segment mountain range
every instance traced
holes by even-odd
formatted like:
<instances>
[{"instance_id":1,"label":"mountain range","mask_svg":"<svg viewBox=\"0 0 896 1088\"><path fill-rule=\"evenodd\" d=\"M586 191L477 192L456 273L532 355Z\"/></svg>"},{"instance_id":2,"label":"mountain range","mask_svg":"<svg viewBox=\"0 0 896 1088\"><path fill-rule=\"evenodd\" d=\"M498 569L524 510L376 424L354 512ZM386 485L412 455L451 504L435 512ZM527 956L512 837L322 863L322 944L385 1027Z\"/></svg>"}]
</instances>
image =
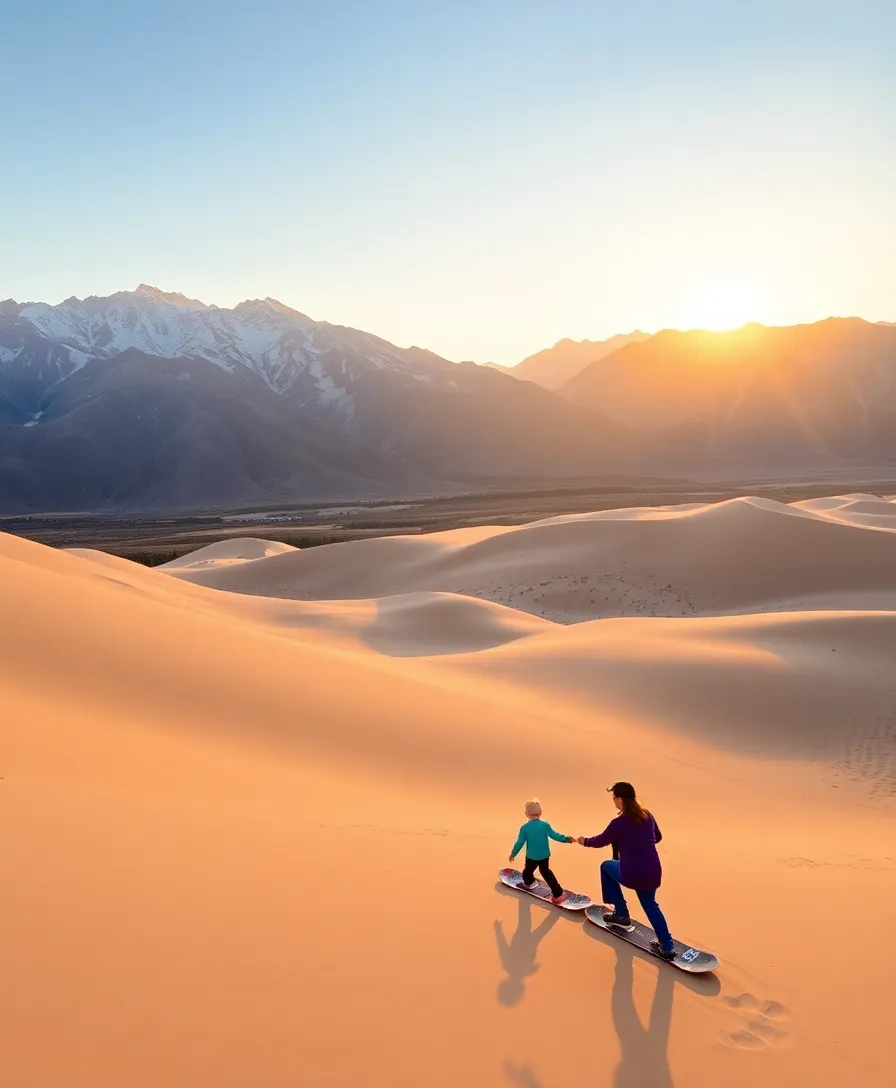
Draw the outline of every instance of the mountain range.
<instances>
[{"instance_id":1,"label":"mountain range","mask_svg":"<svg viewBox=\"0 0 896 1088\"><path fill-rule=\"evenodd\" d=\"M456 364L420 348L402 349L368 333L314 320L271 299L249 301L227 310L141 284L136 291L66 301L58 305L0 303L0 511L190 506L256 501L275 496L292 499L374 495L469 488L493 479L582 476L632 467L632 429L572 405L544 389L471 363Z\"/></svg>"},{"instance_id":2,"label":"mountain range","mask_svg":"<svg viewBox=\"0 0 896 1088\"><path fill-rule=\"evenodd\" d=\"M896 464L896 327L844 318L789 328L746 327L733 333L663 332L650 337L637 333L603 342L563 342L524 361L514 377L496 367L452 362L419 347L400 348L366 332L314 320L269 298L222 309L143 284L134 291L48 304L0 301L0 512L189 508L266 501L438 493L498 484L583 480L614 475L714 475Z\"/></svg>"},{"instance_id":3,"label":"mountain range","mask_svg":"<svg viewBox=\"0 0 896 1088\"><path fill-rule=\"evenodd\" d=\"M558 391L585 368L631 342L639 342L648 338L648 334L636 330L634 333L617 335L603 341L576 341L566 338L551 347L529 356L514 366L508 367L493 363L485 364L502 371L516 378L534 382L551 391Z\"/></svg>"},{"instance_id":4,"label":"mountain range","mask_svg":"<svg viewBox=\"0 0 896 1088\"><path fill-rule=\"evenodd\" d=\"M650 431L658 448L667 452L677 464L750 472L832 470L896 464L896 326L854 319L832 318L812 324L780 328L749 324L733 332L663 331L641 342L629 344L579 372L561 388L561 395L574 405L601 410L616 421Z\"/></svg>"}]
</instances>

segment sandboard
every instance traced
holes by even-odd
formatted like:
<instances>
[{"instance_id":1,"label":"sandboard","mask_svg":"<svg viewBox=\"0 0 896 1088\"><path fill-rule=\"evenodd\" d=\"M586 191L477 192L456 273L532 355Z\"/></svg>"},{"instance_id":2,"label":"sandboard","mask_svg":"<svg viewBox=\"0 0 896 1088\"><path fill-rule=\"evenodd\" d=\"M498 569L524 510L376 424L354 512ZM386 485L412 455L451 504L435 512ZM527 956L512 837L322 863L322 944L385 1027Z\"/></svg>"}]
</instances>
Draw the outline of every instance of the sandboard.
<instances>
[{"instance_id":1,"label":"sandboard","mask_svg":"<svg viewBox=\"0 0 896 1088\"><path fill-rule=\"evenodd\" d=\"M523 883L521 872L512 868L505 868L500 870L498 874L499 878L505 885L533 896L548 903L570 911L581 910L591 906L594 901L588 896L576 893L568 892L562 902L557 904L551 904L551 890L544 881L536 880L530 887L526 887Z\"/></svg>"},{"instance_id":2,"label":"sandboard","mask_svg":"<svg viewBox=\"0 0 896 1088\"><path fill-rule=\"evenodd\" d=\"M615 936L655 956L661 961L690 973L702 973L712 971L719 967L719 961L715 955L701 950L680 941L674 940L675 949L677 954L674 960L665 960L651 949L649 942L657 937L649 926L633 920L631 929L606 924L603 919L604 908L598 905L592 905L585 910L585 916L587 920Z\"/></svg>"}]
</instances>

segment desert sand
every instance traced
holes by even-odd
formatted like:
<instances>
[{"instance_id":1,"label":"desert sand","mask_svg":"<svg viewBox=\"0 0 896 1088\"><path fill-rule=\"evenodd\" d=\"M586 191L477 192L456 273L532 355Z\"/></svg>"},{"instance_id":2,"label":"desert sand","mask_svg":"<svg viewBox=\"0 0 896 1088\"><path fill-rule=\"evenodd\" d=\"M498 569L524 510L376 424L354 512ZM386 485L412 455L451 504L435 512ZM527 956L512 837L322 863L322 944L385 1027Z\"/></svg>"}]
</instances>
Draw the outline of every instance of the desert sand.
<instances>
[{"instance_id":1,"label":"desert sand","mask_svg":"<svg viewBox=\"0 0 896 1088\"><path fill-rule=\"evenodd\" d=\"M762 500L618 511L301 550L249 538L210 546L156 570L94 552L62 552L0 534L3 890L0 1082L13 1088L494 1088L498 1087L695 1088L893 1083L890 1030L896 946L896 502L863 494L787 505ZM595 834L614 814L604 787L620 777L633 781L662 824L665 879L659 897L674 933L719 955L718 972L695 980L560 911L495 885L530 795L562 833ZM597 866L606 853L557 844L553 866L564 886L598 897Z\"/></svg>"}]
</instances>

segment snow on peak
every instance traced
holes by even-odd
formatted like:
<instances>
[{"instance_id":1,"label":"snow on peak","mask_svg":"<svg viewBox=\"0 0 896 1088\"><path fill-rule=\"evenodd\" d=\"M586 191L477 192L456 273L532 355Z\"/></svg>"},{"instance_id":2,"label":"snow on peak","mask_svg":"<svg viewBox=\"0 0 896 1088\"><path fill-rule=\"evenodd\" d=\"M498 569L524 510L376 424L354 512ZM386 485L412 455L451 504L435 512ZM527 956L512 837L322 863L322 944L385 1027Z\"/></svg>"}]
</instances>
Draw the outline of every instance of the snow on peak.
<instances>
[{"instance_id":1,"label":"snow on peak","mask_svg":"<svg viewBox=\"0 0 896 1088\"><path fill-rule=\"evenodd\" d=\"M270 297L263 299L248 299L238 304L234 309L233 313L247 314L251 313L279 315L304 323L315 323L310 317Z\"/></svg>"},{"instance_id":2,"label":"snow on peak","mask_svg":"<svg viewBox=\"0 0 896 1088\"><path fill-rule=\"evenodd\" d=\"M84 299L71 298L58 305L28 304L19 312L37 331L66 349L70 359L78 368L90 359L112 358L130 349L161 358L202 358L233 373L246 369L258 375L276 392L319 400L350 415L348 387L365 373L385 369L411 378L453 365L426 353L402 350L367 333L314 320L272 298L246 300L232 309L213 306L143 283L134 291Z\"/></svg>"},{"instance_id":3,"label":"snow on peak","mask_svg":"<svg viewBox=\"0 0 896 1088\"><path fill-rule=\"evenodd\" d=\"M146 283L140 283L133 293L134 295L180 305L204 309L214 309L197 299L191 299L179 292L167 292ZM127 294L126 291L120 294Z\"/></svg>"}]
</instances>

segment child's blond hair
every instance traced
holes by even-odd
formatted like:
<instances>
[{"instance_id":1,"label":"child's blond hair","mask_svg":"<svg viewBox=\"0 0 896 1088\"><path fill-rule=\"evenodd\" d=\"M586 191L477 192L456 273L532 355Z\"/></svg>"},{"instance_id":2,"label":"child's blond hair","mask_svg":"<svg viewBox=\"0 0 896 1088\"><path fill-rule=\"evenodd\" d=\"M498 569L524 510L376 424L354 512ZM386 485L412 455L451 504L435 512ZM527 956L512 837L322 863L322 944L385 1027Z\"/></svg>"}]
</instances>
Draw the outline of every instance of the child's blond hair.
<instances>
[{"instance_id":1,"label":"child's blond hair","mask_svg":"<svg viewBox=\"0 0 896 1088\"><path fill-rule=\"evenodd\" d=\"M525 813L527 817L540 816L542 812L541 804L538 798L531 798L525 802Z\"/></svg>"}]
</instances>

